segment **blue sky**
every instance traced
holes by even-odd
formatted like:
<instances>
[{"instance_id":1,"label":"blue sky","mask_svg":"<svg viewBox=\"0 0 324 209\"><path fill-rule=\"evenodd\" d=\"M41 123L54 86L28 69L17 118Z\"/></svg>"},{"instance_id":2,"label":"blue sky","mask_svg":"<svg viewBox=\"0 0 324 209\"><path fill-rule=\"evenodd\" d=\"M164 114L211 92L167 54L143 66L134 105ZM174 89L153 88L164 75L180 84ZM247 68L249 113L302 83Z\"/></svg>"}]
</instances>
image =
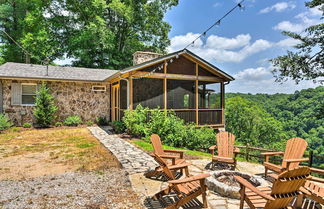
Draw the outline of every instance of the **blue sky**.
<instances>
[{"instance_id":1,"label":"blue sky","mask_svg":"<svg viewBox=\"0 0 324 209\"><path fill-rule=\"evenodd\" d=\"M297 85L292 81L288 81L282 84L274 82L274 78L270 71L272 67L268 60L277 56L282 55L297 42L281 34L281 31L287 30L299 33L308 26L322 22L320 19L321 13L317 8L313 9L305 8L303 0L286 1L246 0L243 4L245 8L243 11L237 9L223 20L220 25L215 27L207 33L205 37L197 40L193 46L188 48L190 50L214 64L226 72L234 76L237 79L227 86L226 92L261 93L292 93L297 90L319 86L311 81L306 81L302 82ZM235 5L238 1L234 0L180 0L178 5L167 12L165 19L172 27L169 36L172 45L168 48L169 52L182 49Z\"/></svg>"}]
</instances>

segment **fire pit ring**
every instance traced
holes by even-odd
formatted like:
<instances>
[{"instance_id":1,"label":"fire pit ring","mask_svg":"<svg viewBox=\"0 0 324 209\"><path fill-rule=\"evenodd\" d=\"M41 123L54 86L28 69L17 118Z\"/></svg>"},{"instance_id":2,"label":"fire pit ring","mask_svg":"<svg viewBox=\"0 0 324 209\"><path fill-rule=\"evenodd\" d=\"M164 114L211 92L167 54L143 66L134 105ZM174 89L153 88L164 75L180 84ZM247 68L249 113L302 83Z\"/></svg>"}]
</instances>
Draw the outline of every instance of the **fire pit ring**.
<instances>
[{"instance_id":1,"label":"fire pit ring","mask_svg":"<svg viewBox=\"0 0 324 209\"><path fill-rule=\"evenodd\" d=\"M237 183L233 176L240 176L248 181L255 186L269 186L268 182L259 176L253 175L246 173L238 171L226 170L220 170L222 171L216 171L210 172L211 176L206 179L206 184L208 187L208 189L217 193L222 196L237 199L241 198L240 197L239 190L240 190L240 186L238 182Z\"/></svg>"}]
</instances>

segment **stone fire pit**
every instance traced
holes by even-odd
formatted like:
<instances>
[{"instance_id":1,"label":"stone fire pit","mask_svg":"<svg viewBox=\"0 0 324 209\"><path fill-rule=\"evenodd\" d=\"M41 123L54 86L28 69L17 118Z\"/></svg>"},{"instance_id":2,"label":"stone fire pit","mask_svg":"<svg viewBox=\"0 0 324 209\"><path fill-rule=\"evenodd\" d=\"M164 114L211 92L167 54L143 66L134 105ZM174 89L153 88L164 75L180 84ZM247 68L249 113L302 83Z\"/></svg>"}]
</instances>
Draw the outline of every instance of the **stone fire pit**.
<instances>
[{"instance_id":1,"label":"stone fire pit","mask_svg":"<svg viewBox=\"0 0 324 209\"><path fill-rule=\"evenodd\" d=\"M236 171L226 170L222 170L220 171L216 171L210 172L211 176L206 179L206 186L207 184L209 190L213 191L221 195L222 196L232 198L239 199L240 197L239 191L240 187L239 183L234 179L234 176L240 176L248 181L253 185L256 186L267 186L269 185L266 180L258 176L249 174L247 173Z\"/></svg>"}]
</instances>

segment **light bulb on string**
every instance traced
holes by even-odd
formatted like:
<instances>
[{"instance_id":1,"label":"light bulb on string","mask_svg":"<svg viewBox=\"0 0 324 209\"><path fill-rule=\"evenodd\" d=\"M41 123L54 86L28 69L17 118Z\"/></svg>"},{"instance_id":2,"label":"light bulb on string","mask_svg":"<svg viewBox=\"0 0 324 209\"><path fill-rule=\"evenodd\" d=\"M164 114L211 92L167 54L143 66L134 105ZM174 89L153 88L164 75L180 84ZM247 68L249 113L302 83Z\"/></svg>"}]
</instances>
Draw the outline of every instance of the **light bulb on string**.
<instances>
[{"instance_id":1,"label":"light bulb on string","mask_svg":"<svg viewBox=\"0 0 324 209\"><path fill-rule=\"evenodd\" d=\"M240 3L239 2L238 6L242 12L243 11L245 10L245 6Z\"/></svg>"}]
</instances>

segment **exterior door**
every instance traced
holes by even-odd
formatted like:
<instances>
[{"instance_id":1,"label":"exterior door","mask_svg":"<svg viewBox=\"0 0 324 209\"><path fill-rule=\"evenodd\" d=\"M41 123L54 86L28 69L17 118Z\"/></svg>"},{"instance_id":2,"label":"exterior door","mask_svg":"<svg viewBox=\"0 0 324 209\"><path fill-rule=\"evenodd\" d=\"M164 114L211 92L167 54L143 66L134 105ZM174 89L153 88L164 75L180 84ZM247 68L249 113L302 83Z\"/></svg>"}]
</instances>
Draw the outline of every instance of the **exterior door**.
<instances>
[{"instance_id":1,"label":"exterior door","mask_svg":"<svg viewBox=\"0 0 324 209\"><path fill-rule=\"evenodd\" d=\"M119 120L120 120L119 105L119 84L117 84L112 86L112 121Z\"/></svg>"}]
</instances>

